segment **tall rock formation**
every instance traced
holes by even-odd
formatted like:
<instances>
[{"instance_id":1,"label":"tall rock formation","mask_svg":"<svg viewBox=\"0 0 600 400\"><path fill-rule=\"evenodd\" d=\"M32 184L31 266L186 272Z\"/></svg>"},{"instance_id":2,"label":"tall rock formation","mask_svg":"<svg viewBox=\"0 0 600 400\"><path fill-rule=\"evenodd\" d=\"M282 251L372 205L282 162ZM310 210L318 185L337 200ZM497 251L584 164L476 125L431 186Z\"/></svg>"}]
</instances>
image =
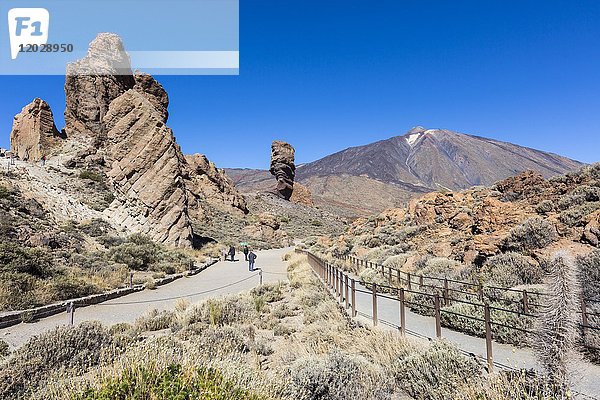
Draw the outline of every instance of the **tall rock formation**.
<instances>
[{"instance_id":1,"label":"tall rock formation","mask_svg":"<svg viewBox=\"0 0 600 400\"><path fill-rule=\"evenodd\" d=\"M13 128L10 136L11 148L12 152L18 156L22 160L36 161L40 160L43 156L48 156L54 149L62 144L63 140L63 136L57 129L54 122L53 114L48 104L42 99L36 98L29 104L22 109L21 113L15 116L13 124Z\"/></svg>"},{"instance_id":2,"label":"tall rock formation","mask_svg":"<svg viewBox=\"0 0 600 400\"><path fill-rule=\"evenodd\" d=\"M107 131L105 149L108 168L107 175L116 192L116 199L106 212L115 222L132 230L146 234L156 241L180 247L191 247L193 242L193 234L188 212L188 198L184 178L186 171L185 160L171 130L164 125L162 116L144 95L134 90L129 90L111 102L109 109L102 121Z\"/></svg>"},{"instance_id":3,"label":"tall rock formation","mask_svg":"<svg viewBox=\"0 0 600 400\"><path fill-rule=\"evenodd\" d=\"M277 180L277 185L273 192L278 195L278 196L288 201L292 196L295 176L295 149L289 144L282 141L274 141L272 144L271 159L270 172Z\"/></svg>"},{"instance_id":4,"label":"tall rock formation","mask_svg":"<svg viewBox=\"0 0 600 400\"><path fill-rule=\"evenodd\" d=\"M192 247L194 242L192 219L205 223L207 212L216 208L224 212L244 215L247 211L245 200L237 191L227 176L205 157L200 155L185 157L176 141L172 131L167 126L169 98L161 84L148 74L132 72L129 58L119 36L102 32L91 44L86 57L68 66L65 88L67 101L65 116L70 143L78 153L66 164L71 167L97 168L107 175L107 182L114 192L115 199L104 214L115 223L131 231L144 233L155 241L179 247Z\"/></svg>"},{"instance_id":5,"label":"tall rock formation","mask_svg":"<svg viewBox=\"0 0 600 400\"><path fill-rule=\"evenodd\" d=\"M135 81L131 68L130 59L119 36L111 33L100 33L90 44L87 55L82 59L67 65L65 86L66 100L65 121L66 125L65 130L68 135L85 133L95 139L104 132L103 119L108 110L110 103L135 85Z\"/></svg>"}]
</instances>

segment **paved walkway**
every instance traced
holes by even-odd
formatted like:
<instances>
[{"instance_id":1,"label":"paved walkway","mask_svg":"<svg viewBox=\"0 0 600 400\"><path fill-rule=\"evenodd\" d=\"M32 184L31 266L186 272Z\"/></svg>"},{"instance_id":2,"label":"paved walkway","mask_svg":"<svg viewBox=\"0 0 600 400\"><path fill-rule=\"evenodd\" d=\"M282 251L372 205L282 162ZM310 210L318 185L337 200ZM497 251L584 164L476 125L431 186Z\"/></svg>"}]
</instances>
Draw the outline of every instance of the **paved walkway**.
<instances>
[{"instance_id":1,"label":"paved walkway","mask_svg":"<svg viewBox=\"0 0 600 400\"><path fill-rule=\"evenodd\" d=\"M539 369L533 352L528 348L518 348L510 345L493 342L493 350L494 362L515 368ZM600 399L600 366L584 361L579 361L574 369L577 375L573 384L576 391L594 398ZM485 339L471 336L442 327L442 337L462 350L486 359L486 346ZM423 338L435 338L435 319L411 312L407 308L405 316L407 333L411 335ZM400 313L398 301L378 296L378 320L400 326ZM359 292L358 290L371 291L357 282L356 304L358 316L363 322L372 323L373 308L371 294ZM380 322L379 327L388 330L396 330L398 329ZM577 396L584 399L586 396Z\"/></svg>"},{"instance_id":2,"label":"paved walkway","mask_svg":"<svg viewBox=\"0 0 600 400\"><path fill-rule=\"evenodd\" d=\"M77 309L75 313L75 323L96 320L108 325L124 322L132 323L140 316L153 309L162 310L173 309L176 302L179 298L184 298L194 303L206 298L241 292L256 287L259 283L259 272L248 272L248 266L244 259L244 255L241 253L236 256L237 262L221 261L194 276L179 279L169 284L159 287L155 290L146 290L108 301L100 304ZM0 330L0 339L4 340L13 348L18 347L34 336L67 323L67 314L63 313L43 319L33 323L22 323L15 326ZM257 252L256 268L261 268L263 272L263 283L268 283L280 281L287 281L287 265L282 260L283 255L293 250L293 248L266 250Z\"/></svg>"}]
</instances>

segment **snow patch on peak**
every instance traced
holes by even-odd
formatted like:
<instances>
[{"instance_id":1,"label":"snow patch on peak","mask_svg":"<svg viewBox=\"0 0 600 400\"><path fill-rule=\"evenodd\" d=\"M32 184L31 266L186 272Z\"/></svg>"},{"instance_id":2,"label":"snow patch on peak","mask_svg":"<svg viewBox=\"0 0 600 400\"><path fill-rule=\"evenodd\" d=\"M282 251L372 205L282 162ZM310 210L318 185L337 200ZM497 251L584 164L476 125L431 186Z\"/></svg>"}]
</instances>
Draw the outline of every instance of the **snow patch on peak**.
<instances>
[{"instance_id":1,"label":"snow patch on peak","mask_svg":"<svg viewBox=\"0 0 600 400\"><path fill-rule=\"evenodd\" d=\"M423 133L426 134L433 134L437 132L437 130L435 129L431 129L427 130Z\"/></svg>"},{"instance_id":2,"label":"snow patch on peak","mask_svg":"<svg viewBox=\"0 0 600 400\"><path fill-rule=\"evenodd\" d=\"M417 140L418 140L421 135L421 133L410 134L406 139L407 143L412 147Z\"/></svg>"}]
</instances>

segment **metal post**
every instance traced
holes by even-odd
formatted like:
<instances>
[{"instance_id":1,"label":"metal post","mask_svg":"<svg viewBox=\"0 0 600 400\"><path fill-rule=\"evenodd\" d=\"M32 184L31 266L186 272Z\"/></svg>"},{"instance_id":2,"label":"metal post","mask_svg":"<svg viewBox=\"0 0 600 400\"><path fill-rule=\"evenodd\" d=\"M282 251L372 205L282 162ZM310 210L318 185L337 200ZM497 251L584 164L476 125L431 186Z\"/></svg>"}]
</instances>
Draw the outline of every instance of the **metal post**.
<instances>
[{"instance_id":1,"label":"metal post","mask_svg":"<svg viewBox=\"0 0 600 400\"><path fill-rule=\"evenodd\" d=\"M259 270L259 283L262 287L263 283L263 271L261 270Z\"/></svg>"},{"instance_id":2,"label":"metal post","mask_svg":"<svg viewBox=\"0 0 600 400\"><path fill-rule=\"evenodd\" d=\"M354 279L351 279L351 292L352 300L351 298L352 313L352 317L356 317L357 313L356 306L356 284Z\"/></svg>"},{"instance_id":3,"label":"metal post","mask_svg":"<svg viewBox=\"0 0 600 400\"><path fill-rule=\"evenodd\" d=\"M130 288L133 288L133 279L134 273L132 272L130 272L129 280L129 284Z\"/></svg>"},{"instance_id":4,"label":"metal post","mask_svg":"<svg viewBox=\"0 0 600 400\"><path fill-rule=\"evenodd\" d=\"M408 290L412 290L412 286L411 288L412 283L411 280L412 282L411 274L409 273L407 273L407 286Z\"/></svg>"},{"instance_id":5,"label":"metal post","mask_svg":"<svg viewBox=\"0 0 600 400\"><path fill-rule=\"evenodd\" d=\"M401 335L405 335L406 331L405 302L405 295L404 288L400 288L399 291L399 296L400 318L400 328L399 328Z\"/></svg>"},{"instance_id":6,"label":"metal post","mask_svg":"<svg viewBox=\"0 0 600 400\"><path fill-rule=\"evenodd\" d=\"M522 300L523 312L526 314L530 313L529 312L529 305L528 294L527 290L523 290L522 296Z\"/></svg>"},{"instance_id":7,"label":"metal post","mask_svg":"<svg viewBox=\"0 0 600 400\"><path fill-rule=\"evenodd\" d=\"M75 306L73 302L69 302L67 305L68 323L70 326L74 325L74 318Z\"/></svg>"},{"instance_id":8,"label":"metal post","mask_svg":"<svg viewBox=\"0 0 600 400\"><path fill-rule=\"evenodd\" d=\"M378 322L378 318L377 293L376 285L374 282L372 285L372 295L373 315L373 325L377 327Z\"/></svg>"},{"instance_id":9,"label":"metal post","mask_svg":"<svg viewBox=\"0 0 600 400\"><path fill-rule=\"evenodd\" d=\"M486 345L487 361L488 373L493 373L493 364L492 343L491 320L489 304L488 306L487 302L484 306L485 332L486 330Z\"/></svg>"},{"instance_id":10,"label":"metal post","mask_svg":"<svg viewBox=\"0 0 600 400\"><path fill-rule=\"evenodd\" d=\"M348 283L349 279L347 274L344 278L345 282L345 306L347 310L349 307L349 287Z\"/></svg>"},{"instance_id":11,"label":"metal post","mask_svg":"<svg viewBox=\"0 0 600 400\"><path fill-rule=\"evenodd\" d=\"M439 294L436 294L435 297L434 301L435 313L435 318L436 336L439 340L442 336L441 327L441 318L440 303L440 299Z\"/></svg>"}]
</instances>

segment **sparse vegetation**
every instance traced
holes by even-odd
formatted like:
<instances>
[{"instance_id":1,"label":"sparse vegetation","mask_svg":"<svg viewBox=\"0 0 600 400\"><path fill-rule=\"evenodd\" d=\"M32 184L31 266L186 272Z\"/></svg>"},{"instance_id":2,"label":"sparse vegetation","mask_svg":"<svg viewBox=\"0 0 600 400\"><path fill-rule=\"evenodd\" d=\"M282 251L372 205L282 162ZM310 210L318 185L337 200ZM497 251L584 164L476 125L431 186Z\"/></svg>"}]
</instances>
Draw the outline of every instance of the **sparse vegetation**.
<instances>
[{"instance_id":1,"label":"sparse vegetation","mask_svg":"<svg viewBox=\"0 0 600 400\"><path fill-rule=\"evenodd\" d=\"M535 217L527 220L518 226L512 229L504 244L508 250L513 250L524 251L544 248L555 241L558 237L555 226L545 219Z\"/></svg>"}]
</instances>

